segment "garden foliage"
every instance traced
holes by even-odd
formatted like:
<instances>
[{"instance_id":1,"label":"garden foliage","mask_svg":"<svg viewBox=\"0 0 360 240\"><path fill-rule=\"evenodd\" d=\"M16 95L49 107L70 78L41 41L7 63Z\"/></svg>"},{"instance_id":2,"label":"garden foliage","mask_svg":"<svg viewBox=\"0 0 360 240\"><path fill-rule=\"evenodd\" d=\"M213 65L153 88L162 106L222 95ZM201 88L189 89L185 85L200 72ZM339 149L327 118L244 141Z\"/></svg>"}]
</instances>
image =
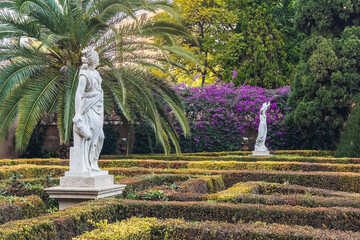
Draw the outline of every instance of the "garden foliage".
<instances>
[{"instance_id":1,"label":"garden foliage","mask_svg":"<svg viewBox=\"0 0 360 240\"><path fill-rule=\"evenodd\" d=\"M360 150L359 152L360 146L360 103L359 98L357 98L355 102L351 111L351 113L346 123L343 135L341 137L339 145L336 152L336 157L348 157L359 158L360 156Z\"/></svg>"},{"instance_id":2,"label":"garden foliage","mask_svg":"<svg viewBox=\"0 0 360 240\"><path fill-rule=\"evenodd\" d=\"M359 93L360 81L360 55L358 50L360 45L360 24L358 16L360 9L360 3L357 1L339 0L322 1L306 0L298 0L295 5L296 15L295 19L298 29L306 35L306 39L302 42L301 47L300 62L296 70L295 76L292 83L292 93L289 99L289 104L294 110L289 116L290 122L294 122L309 139L311 139L318 135L333 131L333 142L338 143L340 134L349 115L351 107L354 102L354 97Z\"/></svg>"},{"instance_id":3,"label":"garden foliage","mask_svg":"<svg viewBox=\"0 0 360 240\"><path fill-rule=\"evenodd\" d=\"M152 74L147 67L162 68L153 62L168 61L169 52L197 61L192 54L172 43L171 39L175 36L188 36L186 29L178 23L161 21L138 21L135 13L141 10L154 12L159 9L163 9L177 16L172 4L161 1L136 1L132 0L114 1L102 0L98 1L80 0L38 1L9 0L0 2L0 40L12 40L0 42L0 142L6 138L11 125L17 118L16 149L24 151L29 143L34 130L45 114L56 114L60 140L60 144L69 144L72 131L75 98L81 61L81 51L92 42L99 54L100 64L98 68L103 80L102 85L104 92L104 109L108 114L115 110L129 121L134 122L141 116L151 122L156 138L163 146L166 154L170 151L169 139L179 151L176 133L168 120L169 116L164 111L164 102L171 107L186 133L189 132L181 100L163 81ZM158 45L144 40L153 36L168 40L166 44ZM133 23L125 22L131 19Z\"/></svg>"},{"instance_id":4,"label":"garden foliage","mask_svg":"<svg viewBox=\"0 0 360 240\"><path fill-rule=\"evenodd\" d=\"M3 224L7 222L21 219L25 219L39 216L40 214L45 213L46 208L42 200L37 196L18 197L16 196L4 196L0 195L0 224Z\"/></svg>"},{"instance_id":5,"label":"garden foliage","mask_svg":"<svg viewBox=\"0 0 360 240\"><path fill-rule=\"evenodd\" d=\"M0 232L0 237L6 239L18 239L31 237L37 239L69 239L90 230L94 228L88 220L90 219L97 222L104 219L108 219L109 223L140 215L144 217L154 217L162 219L169 218L182 218L189 221L203 221L216 220L229 223L246 222L252 222L262 218L262 222L272 223L298 225L309 225L315 228L322 228L321 232L325 234L329 233L327 229L335 229L345 231L359 231L360 215L360 210L356 209L342 208L333 209L323 208L314 208L283 206L274 206L243 204L244 205L226 204L221 204L190 202L161 202L105 199L103 200L88 202L70 208L64 211L61 211L38 217L35 222L34 219L19 221L15 221L2 225ZM351 232L338 233L341 235L346 234L351 237ZM290 236L283 239L292 239Z\"/></svg>"},{"instance_id":6,"label":"garden foliage","mask_svg":"<svg viewBox=\"0 0 360 240\"><path fill-rule=\"evenodd\" d=\"M259 123L259 111L263 102L271 101L271 106L267 113L268 137L266 141L266 145L270 150L285 149L301 149L305 148L312 149L327 149L331 144L330 139L321 135L316 139L316 143L306 141L296 126L286 124L284 118L292 110L286 105L290 92L290 88L286 86L282 88L272 90L268 90L258 87L245 86L235 87L230 83L222 83L204 87L187 87L182 84L176 86L177 93L182 97L185 104L187 118L188 118L192 135L185 139L177 126L178 133L181 135L180 142L181 149L183 153L194 152L207 152L230 151L239 150L242 137L252 137L250 144L254 144ZM162 151L154 145L152 150L147 147L148 137L143 129L138 129L136 139L135 153L148 153L152 151L157 152Z\"/></svg>"},{"instance_id":7,"label":"garden foliage","mask_svg":"<svg viewBox=\"0 0 360 240\"><path fill-rule=\"evenodd\" d=\"M291 65L288 61L285 49L285 36L279 27L279 21L275 16L272 9L276 9L278 4L284 1L261 1L255 0L249 1L237 0L235 1L229 0L229 9L235 9L239 20L238 21L232 35L228 38L221 55L217 59L224 70L224 80L233 82L237 85L247 85L264 87L269 89L278 88L290 83L291 69Z\"/></svg>"},{"instance_id":8,"label":"garden foliage","mask_svg":"<svg viewBox=\"0 0 360 240\"><path fill-rule=\"evenodd\" d=\"M231 224L227 223L221 223L213 221L199 222L195 221L191 222L180 219L175 219L161 220L154 218L137 218L133 217L122 221L110 224L99 222L100 228L84 234L74 240L93 239L103 239L110 240L114 239L133 240L155 239L160 240L180 240L194 239L195 235L197 240L202 240L225 239L229 240L242 239L272 239L276 240L283 239L324 239L327 237L338 240L358 237L357 234L347 233L342 233L331 230L322 231L317 229L298 226L289 226L278 224L268 224L264 222Z\"/></svg>"}]
</instances>

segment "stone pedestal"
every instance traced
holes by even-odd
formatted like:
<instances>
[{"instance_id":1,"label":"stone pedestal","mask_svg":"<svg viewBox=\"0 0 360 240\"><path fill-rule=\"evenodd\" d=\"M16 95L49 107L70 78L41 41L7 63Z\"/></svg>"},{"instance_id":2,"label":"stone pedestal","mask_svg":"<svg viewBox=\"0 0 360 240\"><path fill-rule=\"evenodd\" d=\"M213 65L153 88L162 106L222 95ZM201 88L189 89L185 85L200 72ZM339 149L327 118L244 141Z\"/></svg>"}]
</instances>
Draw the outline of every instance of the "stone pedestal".
<instances>
[{"instance_id":1,"label":"stone pedestal","mask_svg":"<svg viewBox=\"0 0 360 240\"><path fill-rule=\"evenodd\" d=\"M115 196L121 194L126 185L118 185L114 184L113 176L108 174L108 171L90 172L78 172L66 171L64 177L60 177L60 186L55 187L47 188L45 190L51 198L57 199L59 202L59 210L62 210L66 208L75 204L89 200Z\"/></svg>"},{"instance_id":2,"label":"stone pedestal","mask_svg":"<svg viewBox=\"0 0 360 240\"><path fill-rule=\"evenodd\" d=\"M249 156L262 157L267 157L271 156L271 155L269 151L253 151L253 154Z\"/></svg>"}]
</instances>

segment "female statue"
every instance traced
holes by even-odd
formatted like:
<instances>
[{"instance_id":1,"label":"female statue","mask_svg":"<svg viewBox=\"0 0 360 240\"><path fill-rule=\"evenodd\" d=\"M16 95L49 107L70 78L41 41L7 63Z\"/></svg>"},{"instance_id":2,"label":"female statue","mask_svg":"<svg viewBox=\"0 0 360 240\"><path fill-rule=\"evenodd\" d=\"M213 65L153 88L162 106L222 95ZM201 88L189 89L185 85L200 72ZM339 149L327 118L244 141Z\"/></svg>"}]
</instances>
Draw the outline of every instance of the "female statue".
<instances>
[{"instance_id":1,"label":"female statue","mask_svg":"<svg viewBox=\"0 0 360 240\"><path fill-rule=\"evenodd\" d=\"M255 147L255 151L268 151L267 147L265 146L265 142L267 135L267 127L266 118L267 120L266 113L267 110L270 106L270 102L266 102L268 103L263 103L263 104L260 111L260 121L258 129L258 135L256 141Z\"/></svg>"},{"instance_id":2,"label":"female statue","mask_svg":"<svg viewBox=\"0 0 360 240\"><path fill-rule=\"evenodd\" d=\"M104 141L103 122L104 116L103 93L101 86L102 80L98 71L95 70L99 63L98 53L90 46L83 50L82 64L79 74L79 82L76 93L75 100L75 117L73 118L74 128L74 148L76 148L80 151L77 155L81 158L81 169L77 169L77 171L102 171L98 166L98 160Z\"/></svg>"}]
</instances>

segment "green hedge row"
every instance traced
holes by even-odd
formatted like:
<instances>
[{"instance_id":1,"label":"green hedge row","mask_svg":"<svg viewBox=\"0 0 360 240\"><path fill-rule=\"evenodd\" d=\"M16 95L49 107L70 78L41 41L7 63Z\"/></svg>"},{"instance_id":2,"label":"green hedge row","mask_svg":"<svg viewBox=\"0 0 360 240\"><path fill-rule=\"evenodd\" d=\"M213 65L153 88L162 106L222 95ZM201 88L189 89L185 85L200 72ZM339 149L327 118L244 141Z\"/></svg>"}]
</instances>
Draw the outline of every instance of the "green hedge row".
<instances>
[{"instance_id":1,"label":"green hedge row","mask_svg":"<svg viewBox=\"0 0 360 240\"><path fill-rule=\"evenodd\" d=\"M28 159L24 158L26 159L0 159L0 166L23 165L21 164L40 165L56 165L67 166L69 165L69 161L64 159L54 158L36 158Z\"/></svg>"},{"instance_id":2,"label":"green hedge row","mask_svg":"<svg viewBox=\"0 0 360 240\"><path fill-rule=\"evenodd\" d=\"M213 200L217 202L231 203L240 204L253 204L276 205L289 205L293 206L316 207L345 207L360 208L360 199L350 199L339 197L324 197L304 195L265 195L243 194L239 194L232 197L211 196L207 196L202 199L207 200Z\"/></svg>"},{"instance_id":3,"label":"green hedge row","mask_svg":"<svg viewBox=\"0 0 360 240\"><path fill-rule=\"evenodd\" d=\"M188 162L209 161L227 161L250 162L267 162L265 161L274 162L291 162L314 163L353 164L360 164L360 158L344 158L322 157L314 157L310 156L306 157L296 156L292 156L274 155L270 157L263 157L241 156L234 155L232 156L208 157L206 156L181 156L175 157L153 156L136 156L139 158L122 158L118 159L104 158L98 162L106 161L109 163L101 163L104 164L111 164L111 161L114 161L116 165L116 160L121 160L128 164L135 164L130 160L137 161L135 160L142 161L167 161L167 162L171 161L175 162L172 164L181 164L183 160ZM40 160L38 164L42 164ZM171 164L170 162L166 164Z\"/></svg>"},{"instance_id":4,"label":"green hedge row","mask_svg":"<svg viewBox=\"0 0 360 240\"><path fill-rule=\"evenodd\" d=\"M286 182L293 184L301 185L311 187L315 187L339 191L354 192L360 192L360 173L345 173L313 172L293 172L289 171L285 172L281 171L252 171L246 170L242 171L230 170L229 171L219 170L183 169L139 169L117 168L113 168L108 170L110 174L119 175L132 176L150 174L182 174L199 175L203 174L212 175L222 175L224 180L225 186L227 188L239 182L254 181L259 181L283 183Z\"/></svg>"},{"instance_id":5,"label":"green hedge row","mask_svg":"<svg viewBox=\"0 0 360 240\"><path fill-rule=\"evenodd\" d=\"M352 164L329 164L309 163L287 162L246 162L224 161L203 161L199 162L190 162L187 167L189 168L193 168L211 170L253 170L276 171L300 171L309 172L314 171L337 172L360 172L360 165Z\"/></svg>"},{"instance_id":6,"label":"green hedge row","mask_svg":"<svg viewBox=\"0 0 360 240\"><path fill-rule=\"evenodd\" d=\"M54 177L56 177L63 176L65 172L70 168L66 166L54 166L34 165L30 165L24 164L26 165L4 166L0 167L0 180L5 180L11 178L13 173L14 173L15 171L18 176L20 175L24 178L43 178L50 175Z\"/></svg>"},{"instance_id":7,"label":"green hedge row","mask_svg":"<svg viewBox=\"0 0 360 240\"><path fill-rule=\"evenodd\" d=\"M73 240L97 239L103 239L110 240L114 239L133 240L188 240L193 239L202 240L225 239L229 240L242 239L273 239L277 240L308 239L338 239L336 240L360 239L360 233L345 232L330 230L321 230L310 227L296 226L291 226L276 224L268 224L263 222L251 223L241 223L235 224L221 223L213 221L197 222L187 222L183 220L175 219L161 220L154 218L133 218L135 217L111 224L100 222L100 228L84 234Z\"/></svg>"},{"instance_id":8,"label":"green hedge row","mask_svg":"<svg viewBox=\"0 0 360 240\"><path fill-rule=\"evenodd\" d=\"M303 186L320 188L332 190L349 192L353 192L360 193L360 174L358 173L339 173L317 172L287 172L275 171L271 172L263 171L215 171L214 174L222 174L224 179L225 186L229 187L239 182L254 181L258 181L273 182L282 183L286 182L290 184L302 185Z\"/></svg>"},{"instance_id":9,"label":"green hedge row","mask_svg":"<svg viewBox=\"0 0 360 240\"><path fill-rule=\"evenodd\" d=\"M303 172L281 171L255 171L245 170L241 171L231 170L227 171L223 170L184 169L163 169L129 168L109 168L109 173L115 175L134 176L138 175L159 174L174 174L197 175L211 174L212 175L223 175L225 186L229 187L238 182L251 181L261 181L282 183L287 181L291 184L304 185L302 186L316 187L334 190L353 192L360 192L360 173L316 172ZM25 165L18 165L16 166L0 167L0 179L7 179L11 177L11 172L16 172L26 178L39 177L43 177L50 174L55 177L62 176L69 167L61 166L47 166Z\"/></svg>"},{"instance_id":10,"label":"green hedge row","mask_svg":"<svg viewBox=\"0 0 360 240\"><path fill-rule=\"evenodd\" d=\"M165 159L163 160L172 159L180 159L183 157L209 157L230 156L234 155L247 156L253 153L250 151L232 151L230 152L210 152L190 153L186 153L178 155L174 154L171 154L167 156L163 154L139 155L104 155L100 157L103 159L124 159L128 158L128 159L132 158L139 159ZM271 151L271 154L276 155L295 155L305 157L325 157L334 156L334 151L320 150L280 150L276 151Z\"/></svg>"},{"instance_id":11,"label":"green hedge row","mask_svg":"<svg viewBox=\"0 0 360 240\"><path fill-rule=\"evenodd\" d=\"M150 160L111 160L105 161L103 160L98 162L101 168L155 168L168 169L193 168L209 170L253 170L276 171L300 171L309 172L314 171L337 172L360 172L360 164L340 164L318 163L288 162L265 161L249 162L225 161L198 161L194 162L186 161L172 161ZM34 171L35 170L34 166L44 166L44 170L49 169L58 165L62 165L65 161L59 160L46 161L47 164L51 163L54 165L30 165L33 164L42 164L42 160L38 160L38 162L30 161L28 167L23 160L18 162L24 165L8 166L7 170L14 169L14 171L18 168L23 170L26 166ZM5 170L6 166L0 167Z\"/></svg>"},{"instance_id":12,"label":"green hedge row","mask_svg":"<svg viewBox=\"0 0 360 240\"><path fill-rule=\"evenodd\" d=\"M360 210L352 208L312 208L285 206L273 206L241 204L219 204L191 202L160 202L107 199L88 202L72 207L66 210L41 216L37 218L10 222L3 225L0 229L0 239L70 239L94 228L88 221L90 219L96 222L106 219L110 222L117 220L122 220L133 216L152 217L164 219L171 218L182 218L189 221L204 221L213 220L231 223L260 221L270 223L293 225L311 226L317 228L334 229L344 231L360 231Z\"/></svg>"},{"instance_id":13,"label":"green hedge row","mask_svg":"<svg viewBox=\"0 0 360 240\"><path fill-rule=\"evenodd\" d=\"M126 184L126 186L122 193L123 196L125 197L130 194L132 194L139 191L143 191L147 189L152 187L164 185L168 185L172 184L176 181L184 181L190 178L194 177L195 176L188 175L184 175L178 174L180 175L171 174L165 175L167 174L161 174L157 175L151 175L139 176L138 178L128 179L122 179L117 182L121 184Z\"/></svg>"},{"instance_id":14,"label":"green hedge row","mask_svg":"<svg viewBox=\"0 0 360 240\"><path fill-rule=\"evenodd\" d=\"M302 164L303 168L306 168L306 163L323 164L318 167L315 165L311 165L314 169L318 168L319 170L324 169L325 172L328 169L336 171L352 171L352 167L357 172L359 167L353 165L360 165L360 158L335 158L313 157L276 156L258 158L260 157L242 156L205 157L183 156L176 159L168 159L161 157L157 159L107 159L99 160L99 167L123 167L168 168L185 168L190 164L196 164L199 162L211 161L212 162L223 162L222 165L226 165L225 162L234 162L232 161L240 162L244 165L251 163L262 162L276 162L279 164L285 163ZM0 166L25 165L23 164L38 165L51 165L68 166L69 164L68 160L58 159L4 159L0 161ZM336 165L327 167L326 164L342 164L338 166ZM344 164L350 166L343 166Z\"/></svg>"},{"instance_id":15,"label":"green hedge row","mask_svg":"<svg viewBox=\"0 0 360 240\"><path fill-rule=\"evenodd\" d=\"M38 216L42 213L46 213L46 208L42 200L37 196L18 197L16 196L0 196L0 224L3 224L7 222L22 219L30 218Z\"/></svg>"},{"instance_id":16,"label":"green hedge row","mask_svg":"<svg viewBox=\"0 0 360 240\"><path fill-rule=\"evenodd\" d=\"M201 200L213 200L219 202L221 202L255 204L276 205L285 205L313 207L351 207L360 208L360 194L342 192L338 192L315 188L304 187L297 185L261 182L240 182L225 190L211 194L203 195Z\"/></svg>"}]
</instances>

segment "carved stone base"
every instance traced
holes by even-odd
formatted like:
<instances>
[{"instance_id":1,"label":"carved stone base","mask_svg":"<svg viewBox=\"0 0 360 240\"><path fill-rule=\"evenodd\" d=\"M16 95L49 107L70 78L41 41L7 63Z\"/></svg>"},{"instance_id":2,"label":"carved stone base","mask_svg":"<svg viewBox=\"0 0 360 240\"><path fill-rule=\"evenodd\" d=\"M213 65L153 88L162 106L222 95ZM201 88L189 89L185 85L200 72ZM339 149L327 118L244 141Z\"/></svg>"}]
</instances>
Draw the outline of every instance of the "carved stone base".
<instances>
[{"instance_id":1,"label":"carved stone base","mask_svg":"<svg viewBox=\"0 0 360 240\"><path fill-rule=\"evenodd\" d=\"M102 175L92 176L88 172L87 177L84 172L83 176L73 176L73 174L68 174L69 176L60 177L60 186L55 187L47 188L45 190L51 198L56 198L59 202L59 210L62 210L68 207L78 203L90 200L108 197L113 197L121 194L124 189L126 185L120 185L114 184L113 175Z\"/></svg>"},{"instance_id":2,"label":"carved stone base","mask_svg":"<svg viewBox=\"0 0 360 240\"><path fill-rule=\"evenodd\" d=\"M249 156L262 157L267 157L272 156L269 151L253 151L253 154Z\"/></svg>"}]
</instances>

